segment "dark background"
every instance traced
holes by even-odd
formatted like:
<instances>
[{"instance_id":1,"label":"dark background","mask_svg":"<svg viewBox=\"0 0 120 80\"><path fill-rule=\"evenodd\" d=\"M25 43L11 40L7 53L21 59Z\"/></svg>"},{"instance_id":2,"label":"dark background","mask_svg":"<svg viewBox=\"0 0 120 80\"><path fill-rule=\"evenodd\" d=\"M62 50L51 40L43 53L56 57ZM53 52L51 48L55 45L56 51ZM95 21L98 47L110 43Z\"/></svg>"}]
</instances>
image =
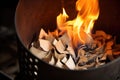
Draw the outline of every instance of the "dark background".
<instances>
[{"instance_id":1,"label":"dark background","mask_svg":"<svg viewBox=\"0 0 120 80\"><path fill-rule=\"evenodd\" d=\"M19 0L0 0L0 25L11 26L9 27L14 26L14 17L15 11L18 1Z\"/></svg>"},{"instance_id":2,"label":"dark background","mask_svg":"<svg viewBox=\"0 0 120 80\"><path fill-rule=\"evenodd\" d=\"M0 80L7 80L7 78L5 78L6 76L12 79L17 75L19 70L18 65L18 58L16 53L17 53L16 35L15 31L14 18L16 8L18 1L19 0L0 0Z\"/></svg>"}]
</instances>

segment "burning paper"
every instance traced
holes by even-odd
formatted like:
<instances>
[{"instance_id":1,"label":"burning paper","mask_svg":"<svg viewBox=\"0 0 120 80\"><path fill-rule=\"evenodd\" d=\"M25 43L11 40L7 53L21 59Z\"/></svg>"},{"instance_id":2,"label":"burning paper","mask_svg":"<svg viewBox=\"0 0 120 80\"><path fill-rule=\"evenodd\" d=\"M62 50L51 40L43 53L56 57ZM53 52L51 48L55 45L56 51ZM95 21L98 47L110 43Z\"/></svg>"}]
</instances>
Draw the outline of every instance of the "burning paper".
<instances>
[{"instance_id":1,"label":"burning paper","mask_svg":"<svg viewBox=\"0 0 120 80\"><path fill-rule=\"evenodd\" d=\"M113 60L120 55L120 46L115 43L115 40L111 35L107 34L103 31L96 31L96 33L92 34L91 31L94 25L95 19L96 21L99 15L99 9L98 0L77 0L76 5L76 9L78 13L75 19L71 20L67 20L69 17L65 11L65 8L63 8L63 12L58 15L57 18L57 28L54 32L50 32L50 30L47 34L42 28L40 31L39 37L37 42L36 43L35 40L31 45L30 50L33 54L34 55L44 61L50 64L61 68L75 70L85 70L91 68L98 67L102 65L103 65L109 61ZM37 43L37 48L35 44L36 44Z\"/></svg>"}]
</instances>

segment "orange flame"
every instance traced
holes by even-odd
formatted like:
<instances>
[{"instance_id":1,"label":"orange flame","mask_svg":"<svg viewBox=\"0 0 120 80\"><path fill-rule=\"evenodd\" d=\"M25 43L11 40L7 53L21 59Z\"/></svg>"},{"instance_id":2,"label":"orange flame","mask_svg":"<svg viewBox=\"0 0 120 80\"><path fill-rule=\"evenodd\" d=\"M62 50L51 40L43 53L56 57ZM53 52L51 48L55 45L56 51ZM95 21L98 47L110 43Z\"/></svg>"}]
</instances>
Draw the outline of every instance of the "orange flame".
<instances>
[{"instance_id":1,"label":"orange flame","mask_svg":"<svg viewBox=\"0 0 120 80\"><path fill-rule=\"evenodd\" d=\"M63 13L62 14L60 13L57 17L57 23L58 29L60 29L62 31L66 31L68 34L71 40L72 44L72 45L77 46L79 44L83 44L90 43L92 42L91 31L94 25L95 19L96 21L99 15L99 11L98 0L77 0L76 5L76 9L78 12L77 17L73 20L71 20L67 21L68 16L69 17L65 11L64 7L63 9Z\"/></svg>"}]
</instances>

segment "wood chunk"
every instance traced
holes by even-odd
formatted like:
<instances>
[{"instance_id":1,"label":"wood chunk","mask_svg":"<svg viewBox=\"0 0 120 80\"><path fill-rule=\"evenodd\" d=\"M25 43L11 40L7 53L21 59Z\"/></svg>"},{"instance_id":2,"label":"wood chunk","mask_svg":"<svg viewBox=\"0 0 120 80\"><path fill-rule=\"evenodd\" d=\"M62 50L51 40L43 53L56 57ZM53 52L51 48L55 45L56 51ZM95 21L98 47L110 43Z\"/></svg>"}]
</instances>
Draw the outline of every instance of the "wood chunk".
<instances>
[{"instance_id":1,"label":"wood chunk","mask_svg":"<svg viewBox=\"0 0 120 80\"><path fill-rule=\"evenodd\" d=\"M60 54L56 52L58 51L54 50L54 55L56 59L60 59L60 60L65 57L66 54Z\"/></svg>"},{"instance_id":2,"label":"wood chunk","mask_svg":"<svg viewBox=\"0 0 120 80\"><path fill-rule=\"evenodd\" d=\"M47 55L42 59L43 61L48 62L51 60L52 56L52 52L50 50Z\"/></svg>"},{"instance_id":3,"label":"wood chunk","mask_svg":"<svg viewBox=\"0 0 120 80\"><path fill-rule=\"evenodd\" d=\"M31 47L30 50L32 53L34 55L40 59L52 65L54 65L60 68L75 70L86 70L90 68L97 67L98 67L105 64L107 58L108 56L108 59L112 60L116 58L118 57L116 56L120 56L120 46L116 45L115 39L113 40L111 35L107 34L103 31L96 31L96 33L91 35L93 36L91 37L90 37L83 32L81 35L81 38L87 42L87 43L78 47L76 52L78 52L77 55L75 53L74 48L77 45L71 44L71 40L70 34L71 36L71 31L66 32L63 27L66 26L67 23L65 22L67 17L62 16L64 15L59 15L64 17L64 21L60 20L60 23L59 25L58 23L58 28L61 30L59 26L62 25L62 31L60 32L59 33L57 28L54 32L48 32L48 35L42 28L40 31L38 42L33 42L30 47ZM79 41L73 41L72 43L78 43L79 45ZM90 38L88 39L83 38L86 36ZM71 25L67 25L67 27L69 26ZM71 26L70 29L72 30ZM65 23L63 24L61 24L61 23ZM81 40L80 42L82 42Z\"/></svg>"},{"instance_id":4,"label":"wood chunk","mask_svg":"<svg viewBox=\"0 0 120 80\"><path fill-rule=\"evenodd\" d=\"M61 60L59 58L56 63L56 66L62 68L63 68L63 64L59 61Z\"/></svg>"},{"instance_id":5,"label":"wood chunk","mask_svg":"<svg viewBox=\"0 0 120 80\"><path fill-rule=\"evenodd\" d=\"M74 51L72 47L70 46L68 46L67 51L71 54L74 59L76 58L75 52Z\"/></svg>"},{"instance_id":6,"label":"wood chunk","mask_svg":"<svg viewBox=\"0 0 120 80\"><path fill-rule=\"evenodd\" d=\"M50 62L49 60L49 64L54 65L55 64L55 60L53 56L52 55Z\"/></svg>"},{"instance_id":7,"label":"wood chunk","mask_svg":"<svg viewBox=\"0 0 120 80\"><path fill-rule=\"evenodd\" d=\"M67 60L66 55L61 61L64 63L66 63L68 59Z\"/></svg>"},{"instance_id":8,"label":"wood chunk","mask_svg":"<svg viewBox=\"0 0 120 80\"><path fill-rule=\"evenodd\" d=\"M47 55L47 52L45 52L36 48L32 46L30 49L31 53L37 57L37 58L42 59Z\"/></svg>"},{"instance_id":9,"label":"wood chunk","mask_svg":"<svg viewBox=\"0 0 120 80\"><path fill-rule=\"evenodd\" d=\"M56 45L57 41L58 42L55 38L52 44L55 45Z\"/></svg>"},{"instance_id":10,"label":"wood chunk","mask_svg":"<svg viewBox=\"0 0 120 80\"><path fill-rule=\"evenodd\" d=\"M67 33L65 33L58 39L61 40L64 46L66 45L70 45L70 39Z\"/></svg>"},{"instance_id":11,"label":"wood chunk","mask_svg":"<svg viewBox=\"0 0 120 80\"><path fill-rule=\"evenodd\" d=\"M39 39L40 46L44 51L48 51L52 49L53 48L51 43L50 42L50 41L42 39Z\"/></svg>"},{"instance_id":12,"label":"wood chunk","mask_svg":"<svg viewBox=\"0 0 120 80\"><path fill-rule=\"evenodd\" d=\"M74 70L75 68L75 63L71 56L70 56L66 63L65 64L69 69Z\"/></svg>"},{"instance_id":13,"label":"wood chunk","mask_svg":"<svg viewBox=\"0 0 120 80\"><path fill-rule=\"evenodd\" d=\"M47 36L48 36L46 32L41 28L39 35L39 39L41 39Z\"/></svg>"},{"instance_id":14,"label":"wood chunk","mask_svg":"<svg viewBox=\"0 0 120 80\"><path fill-rule=\"evenodd\" d=\"M38 39L36 42L32 43L31 42L31 46L34 46L36 48L40 48L40 45Z\"/></svg>"},{"instance_id":15,"label":"wood chunk","mask_svg":"<svg viewBox=\"0 0 120 80\"><path fill-rule=\"evenodd\" d=\"M65 51L65 47L60 39L59 41L57 41L55 45L54 45L58 52L61 53L67 53L69 52Z\"/></svg>"}]
</instances>

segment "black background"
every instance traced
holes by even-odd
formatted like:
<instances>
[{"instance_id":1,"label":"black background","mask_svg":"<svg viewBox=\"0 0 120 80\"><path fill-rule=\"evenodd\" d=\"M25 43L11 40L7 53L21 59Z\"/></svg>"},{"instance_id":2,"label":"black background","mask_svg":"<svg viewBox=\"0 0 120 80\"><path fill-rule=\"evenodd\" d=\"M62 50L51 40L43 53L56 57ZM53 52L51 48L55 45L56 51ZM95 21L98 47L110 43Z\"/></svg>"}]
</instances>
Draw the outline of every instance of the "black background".
<instances>
[{"instance_id":1,"label":"black background","mask_svg":"<svg viewBox=\"0 0 120 80\"><path fill-rule=\"evenodd\" d=\"M18 73L18 64L17 66L18 62L17 49L16 39L16 35L15 28L14 19L16 7L18 3L18 0L0 0L0 80L8 80L8 78L6 77L11 76L9 77L13 79Z\"/></svg>"}]
</instances>

